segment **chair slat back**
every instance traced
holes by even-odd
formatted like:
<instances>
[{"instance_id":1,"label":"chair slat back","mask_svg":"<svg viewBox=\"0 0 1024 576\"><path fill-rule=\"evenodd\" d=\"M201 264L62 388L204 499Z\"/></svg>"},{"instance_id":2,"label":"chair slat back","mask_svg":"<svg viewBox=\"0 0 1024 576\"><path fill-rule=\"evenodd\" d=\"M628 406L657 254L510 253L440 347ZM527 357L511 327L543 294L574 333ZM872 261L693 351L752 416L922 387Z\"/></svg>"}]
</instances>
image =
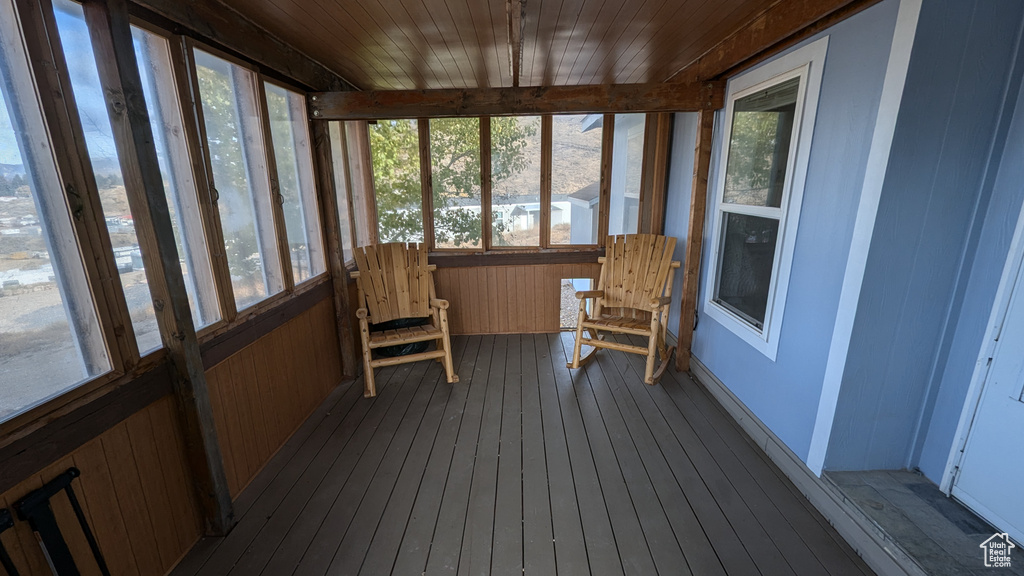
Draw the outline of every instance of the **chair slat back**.
<instances>
[{"instance_id":1,"label":"chair slat back","mask_svg":"<svg viewBox=\"0 0 1024 576\"><path fill-rule=\"evenodd\" d=\"M602 267L601 285L605 293L602 306L612 308L627 308L649 310L651 299L663 296L672 263L672 257L677 238L650 234L628 234L608 237L606 241L605 261Z\"/></svg>"},{"instance_id":2,"label":"chair slat back","mask_svg":"<svg viewBox=\"0 0 1024 576\"><path fill-rule=\"evenodd\" d=\"M359 273L357 280L360 290L365 296L365 303L372 323L378 323L401 318L425 317L430 315L429 305L431 280L426 244L389 243L380 245L355 248L354 254Z\"/></svg>"}]
</instances>

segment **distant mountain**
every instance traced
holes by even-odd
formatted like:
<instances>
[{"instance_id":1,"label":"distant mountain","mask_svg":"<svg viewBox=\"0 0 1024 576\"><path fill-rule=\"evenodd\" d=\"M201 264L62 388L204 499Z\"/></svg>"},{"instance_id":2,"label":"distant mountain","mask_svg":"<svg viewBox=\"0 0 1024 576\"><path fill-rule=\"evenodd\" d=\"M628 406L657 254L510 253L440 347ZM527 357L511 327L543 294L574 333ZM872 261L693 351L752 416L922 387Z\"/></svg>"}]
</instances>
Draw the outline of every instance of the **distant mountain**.
<instances>
[{"instance_id":1,"label":"distant mountain","mask_svg":"<svg viewBox=\"0 0 1024 576\"><path fill-rule=\"evenodd\" d=\"M94 171L97 176L115 174L120 174L120 166L118 158L114 157L107 157L103 158L93 158L91 159Z\"/></svg>"},{"instance_id":2,"label":"distant mountain","mask_svg":"<svg viewBox=\"0 0 1024 576\"><path fill-rule=\"evenodd\" d=\"M24 165L20 164L6 164L0 163L0 176L6 178L10 178L16 175L20 175L24 176L26 174Z\"/></svg>"},{"instance_id":3,"label":"distant mountain","mask_svg":"<svg viewBox=\"0 0 1024 576\"><path fill-rule=\"evenodd\" d=\"M120 169L119 160L115 157L105 157L103 158L92 158L92 164L96 175L120 174ZM8 179L16 175L26 176L26 167L22 164L8 164L0 163L0 176Z\"/></svg>"}]
</instances>

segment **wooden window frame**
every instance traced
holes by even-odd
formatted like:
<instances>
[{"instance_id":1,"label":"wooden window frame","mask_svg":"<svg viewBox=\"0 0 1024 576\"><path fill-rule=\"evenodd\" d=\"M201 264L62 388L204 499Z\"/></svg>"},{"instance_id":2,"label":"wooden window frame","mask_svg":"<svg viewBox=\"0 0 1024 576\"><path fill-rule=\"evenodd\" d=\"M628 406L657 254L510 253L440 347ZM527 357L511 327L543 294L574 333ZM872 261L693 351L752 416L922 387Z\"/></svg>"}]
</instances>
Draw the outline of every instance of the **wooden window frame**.
<instances>
[{"instance_id":1,"label":"wooden window frame","mask_svg":"<svg viewBox=\"0 0 1024 576\"><path fill-rule=\"evenodd\" d=\"M225 325L233 325L239 317L247 318L288 297L296 291L291 275L290 255L281 249L287 242L283 221L283 212L278 201L276 163L270 146L265 97L262 81L263 76L256 66L227 53L191 38L184 37L185 59L194 106L198 139L201 147L213 217L217 225L218 250L222 256L214 262L227 281L226 285L219 287ZM243 308L237 307L230 278L223 233L217 202L211 155L207 140L201 95L199 91L195 53L197 49L251 72L255 85L255 108L259 117L258 127L260 131L259 140L263 146L263 157L269 185L269 196L261 199L259 193L253 194L256 212L263 210L264 215L269 212L273 225L273 243L277 251L278 279L268 276L266 297ZM202 337L222 332L223 325L203 332ZM280 282L281 290L272 290L271 280ZM261 231L257 222L257 235Z\"/></svg>"},{"instance_id":2,"label":"wooden window frame","mask_svg":"<svg viewBox=\"0 0 1024 576\"><path fill-rule=\"evenodd\" d=\"M317 179L313 137L305 104L300 109L289 99L288 105L292 113L301 112L302 125L308 145L308 154L300 155L294 141L297 135L293 133L292 147L296 149L296 163L309 169L304 173L308 180L300 187L298 200L303 208L303 218L308 241L310 224L316 226L318 242L307 242L311 263L315 252L319 254L322 270L299 283L303 285L329 274L328 256L321 216L323 210ZM264 133L266 140L265 146L268 158L271 162L272 188L276 196L276 213L280 213L277 229L281 248L289 255L285 276L292 277L286 292L291 293L297 288L291 273L290 250L283 210L284 202L283 196L280 192L280 180L278 174L265 85L270 84L303 97L305 102L305 91L291 84L259 73ZM303 179L303 171L299 169L299 177ZM313 209L312 215L305 208L309 207ZM305 192L309 197L303 197Z\"/></svg>"},{"instance_id":3,"label":"wooden window frame","mask_svg":"<svg viewBox=\"0 0 1024 576\"><path fill-rule=\"evenodd\" d=\"M492 209L491 116L478 116L480 130L481 210L482 239L480 248L438 248L435 242L433 216L433 191L429 121L434 117L416 117L419 142L421 197L424 238L431 252L440 256L477 255L492 253L515 254L521 253L542 255L547 253L599 251L603 246L603 239L608 235L615 114L603 114L599 191L597 243L579 244L552 244L550 240L553 126L553 114L529 115L541 118L540 198L541 214L539 246L495 246L492 237ZM660 233L663 229L665 191L672 116L667 114L646 114L641 176L641 192L637 226L637 232ZM371 178L368 203L376 216L375 184L373 180L372 156L368 145L363 160ZM357 246L357 196L354 181L349 179L350 187L353 246ZM343 121L342 133L348 147L345 125L349 122L361 122L368 128L367 120ZM378 242L376 219L368 224L373 233L373 243ZM351 164L352 156L346 149L346 160ZM348 260L345 265L351 268L352 262Z\"/></svg>"},{"instance_id":4,"label":"wooden window frame","mask_svg":"<svg viewBox=\"0 0 1024 576\"><path fill-rule=\"evenodd\" d=\"M350 181L353 211L353 247L360 247L359 228L360 224L365 227L367 244L379 244L379 234L371 151L369 143L369 122L364 120L357 121L345 121L343 133L346 147L348 167L351 177ZM351 142L352 133L358 137L358 142Z\"/></svg>"},{"instance_id":5,"label":"wooden window frame","mask_svg":"<svg viewBox=\"0 0 1024 576\"><path fill-rule=\"evenodd\" d=\"M519 253L540 252L545 249L545 228L542 221L539 225L538 244L534 246L497 246L493 244L493 205L492 201L493 186L491 138L491 119L499 116L482 116L481 121L481 162L482 182L486 181L486 199L482 203L482 210L486 215L487 220L484 226L485 252L512 253ZM544 142L544 132L545 115L529 115L523 117L538 117L541 121L541 138L540 181L538 201L541 207L541 217L544 222L544 214L550 212L550 205L546 209L543 201L545 181L550 185L550 172L545 173L544 164L545 147ZM483 127L486 123L486 141ZM485 141L487 153L483 152ZM551 234L548 226L547 234Z\"/></svg>"},{"instance_id":6,"label":"wooden window frame","mask_svg":"<svg viewBox=\"0 0 1024 576\"><path fill-rule=\"evenodd\" d=\"M68 214L68 228L60 233L71 245L53 247L58 253L50 254L56 266L62 258L79 262L84 273L68 280L65 296L78 306L89 307L96 318L99 330L84 347L90 355L106 355L109 368L105 371L85 378L65 392L0 423L0 437L5 438L73 402L102 394L131 373L148 369L163 361L165 354L161 349L144 358L140 356L123 291L117 280L117 270L90 163L85 153L85 141L77 111L70 99L70 82L50 0L9 0L15 17L0 23L8 31L3 35L16 59L24 59L28 68L22 71L26 77L11 78L11 83L19 93L6 96L34 107L39 116L31 139L48 150L58 186L36 191L49 209ZM73 338L81 338L74 318L68 318ZM71 146L56 145L57 142L71 142Z\"/></svg>"},{"instance_id":7,"label":"wooden window frame","mask_svg":"<svg viewBox=\"0 0 1024 576\"><path fill-rule=\"evenodd\" d=\"M340 239L353 254L357 244L357 237L352 170L350 164L348 148L346 121L329 121L324 131L329 142L331 155L330 159L320 159L324 162L330 162L333 179L331 190L336 203L345 200L348 218L348 237ZM340 259L343 266L347 267L355 262L354 257L346 260L343 250L340 255ZM337 126L338 132L338 147L334 145L334 138L331 132L333 126ZM339 194L339 187L345 187L345 197L341 198ZM327 194L325 186L321 186L321 193ZM311 126L315 129L316 123ZM340 211L337 217L341 218Z\"/></svg>"},{"instance_id":8,"label":"wooden window frame","mask_svg":"<svg viewBox=\"0 0 1024 576\"><path fill-rule=\"evenodd\" d=\"M188 165L183 166L177 162L170 162L170 169L174 171L176 181L190 181L194 194L179 196L179 202L188 203L189 211L199 214L198 226L190 222L181 231L185 243L192 252L202 251L205 262L209 267L211 278L202 280L204 286L196 285L196 291L204 294L197 306L203 302L212 303L219 318L197 329L198 333L224 322L226 313L219 295L225 282L230 288L230 279L218 272L216 264L218 253L212 249L214 237L220 238L219 220L211 211L209 180L205 171L206 167L198 141L196 118L192 105L191 85L188 80L184 57L184 38L138 17L131 17L131 25L163 39L167 42L170 61L170 80L175 92L174 97L168 100L168 104L173 102L183 130L183 136L169 153ZM219 258L223 257L223 247Z\"/></svg>"},{"instance_id":9,"label":"wooden window frame","mask_svg":"<svg viewBox=\"0 0 1024 576\"><path fill-rule=\"evenodd\" d=\"M468 119L476 119L478 123L478 136L480 143L480 175L481 197L481 240L479 248L442 248L436 246L433 204L433 176L432 155L430 145L430 121L438 117L422 117L417 119L418 125L426 128L420 128L419 137L421 176L421 185L423 193L424 231L424 238L429 250L433 252L448 254L475 254L487 251L490 243L490 234L484 223L484 214L490 212L490 199L489 176L484 173L483 133L484 117L462 117ZM485 202L484 192L484 179L488 180L487 198ZM490 162L489 153L486 164L489 170ZM489 144L490 138L489 126L487 136ZM426 234L429 227L429 236Z\"/></svg>"}]
</instances>

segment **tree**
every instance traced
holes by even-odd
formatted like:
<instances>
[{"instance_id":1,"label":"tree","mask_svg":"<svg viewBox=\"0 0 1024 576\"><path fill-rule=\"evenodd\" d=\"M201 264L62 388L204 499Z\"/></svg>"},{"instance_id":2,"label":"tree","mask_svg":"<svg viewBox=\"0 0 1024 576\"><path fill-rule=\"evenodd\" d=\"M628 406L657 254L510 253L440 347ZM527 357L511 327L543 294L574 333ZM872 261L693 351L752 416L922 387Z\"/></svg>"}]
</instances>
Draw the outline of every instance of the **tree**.
<instances>
[{"instance_id":1,"label":"tree","mask_svg":"<svg viewBox=\"0 0 1024 576\"><path fill-rule=\"evenodd\" d=\"M0 196L15 196L15 189L7 179L0 173Z\"/></svg>"},{"instance_id":2,"label":"tree","mask_svg":"<svg viewBox=\"0 0 1024 576\"><path fill-rule=\"evenodd\" d=\"M480 201L480 163L479 120L475 118L445 118L430 120L430 143L434 214L435 244L455 247L480 245L482 226L480 213L460 205L459 199ZM380 241L423 241L418 125L415 120L389 120L370 125L370 142L378 217ZM527 164L524 153L528 137L534 135L535 127L524 125L515 118L494 118L492 122L492 177L496 182L521 172Z\"/></svg>"}]
</instances>

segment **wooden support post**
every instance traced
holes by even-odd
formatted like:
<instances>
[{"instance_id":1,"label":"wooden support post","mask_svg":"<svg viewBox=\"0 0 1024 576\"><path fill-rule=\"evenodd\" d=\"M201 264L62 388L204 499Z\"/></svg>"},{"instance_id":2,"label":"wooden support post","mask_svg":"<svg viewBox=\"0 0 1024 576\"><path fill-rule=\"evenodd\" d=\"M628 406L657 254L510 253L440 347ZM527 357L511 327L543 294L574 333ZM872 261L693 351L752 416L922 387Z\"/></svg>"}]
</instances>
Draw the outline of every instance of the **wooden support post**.
<instances>
[{"instance_id":1,"label":"wooden support post","mask_svg":"<svg viewBox=\"0 0 1024 576\"><path fill-rule=\"evenodd\" d=\"M665 207L667 190L668 168L673 120L673 114L669 113L647 114L645 127L644 150L644 160L641 179L640 219L639 232L661 235L664 229Z\"/></svg>"},{"instance_id":2,"label":"wooden support post","mask_svg":"<svg viewBox=\"0 0 1024 576\"><path fill-rule=\"evenodd\" d=\"M491 151L491 119L488 115L480 118L480 140L481 190L481 197L482 245L485 251L491 250L492 246L493 213L492 204L492 183L491 178L492 174Z\"/></svg>"},{"instance_id":3,"label":"wooden support post","mask_svg":"<svg viewBox=\"0 0 1024 576\"><path fill-rule=\"evenodd\" d=\"M540 219L540 228L539 241L542 248L550 248L551 224L552 174L552 167L553 117L545 114L541 119L541 178L540 201L541 210Z\"/></svg>"},{"instance_id":4,"label":"wooden support post","mask_svg":"<svg viewBox=\"0 0 1024 576\"><path fill-rule=\"evenodd\" d=\"M339 338L343 375L346 380L354 378L358 372L358 366L350 316L351 306L348 287L349 279L348 271L344 264L343 251L344 244L351 239L342 237L337 204L338 200L335 184L334 159L328 122L316 121L311 123L311 136L313 143L317 180L326 249L327 263L333 282L335 322Z\"/></svg>"},{"instance_id":5,"label":"wooden support post","mask_svg":"<svg viewBox=\"0 0 1024 576\"><path fill-rule=\"evenodd\" d=\"M694 317L697 303L701 256L713 133L714 110L703 110L699 113L691 196L690 212L684 269L681 307L676 358L676 370L685 372L689 370L693 332Z\"/></svg>"},{"instance_id":6,"label":"wooden support post","mask_svg":"<svg viewBox=\"0 0 1024 576\"><path fill-rule=\"evenodd\" d=\"M429 119L420 117L417 121L419 140L419 149L422 201L423 229L423 242L432 250L435 246L435 242L433 210L433 191L430 140L430 130Z\"/></svg>"},{"instance_id":7,"label":"wooden support post","mask_svg":"<svg viewBox=\"0 0 1024 576\"><path fill-rule=\"evenodd\" d=\"M236 523L217 436L199 347L195 332L175 241L134 48L126 0L87 0L83 6L109 110L129 202L145 261L146 272L162 339L172 364L172 376L196 492L207 523L207 532L212 535L225 535Z\"/></svg>"},{"instance_id":8,"label":"wooden support post","mask_svg":"<svg viewBox=\"0 0 1024 576\"><path fill-rule=\"evenodd\" d=\"M614 143L614 134L615 114L605 114L603 118L599 194L599 216L597 237L595 243L599 245L604 244L610 228L610 209L611 179Z\"/></svg>"}]
</instances>

